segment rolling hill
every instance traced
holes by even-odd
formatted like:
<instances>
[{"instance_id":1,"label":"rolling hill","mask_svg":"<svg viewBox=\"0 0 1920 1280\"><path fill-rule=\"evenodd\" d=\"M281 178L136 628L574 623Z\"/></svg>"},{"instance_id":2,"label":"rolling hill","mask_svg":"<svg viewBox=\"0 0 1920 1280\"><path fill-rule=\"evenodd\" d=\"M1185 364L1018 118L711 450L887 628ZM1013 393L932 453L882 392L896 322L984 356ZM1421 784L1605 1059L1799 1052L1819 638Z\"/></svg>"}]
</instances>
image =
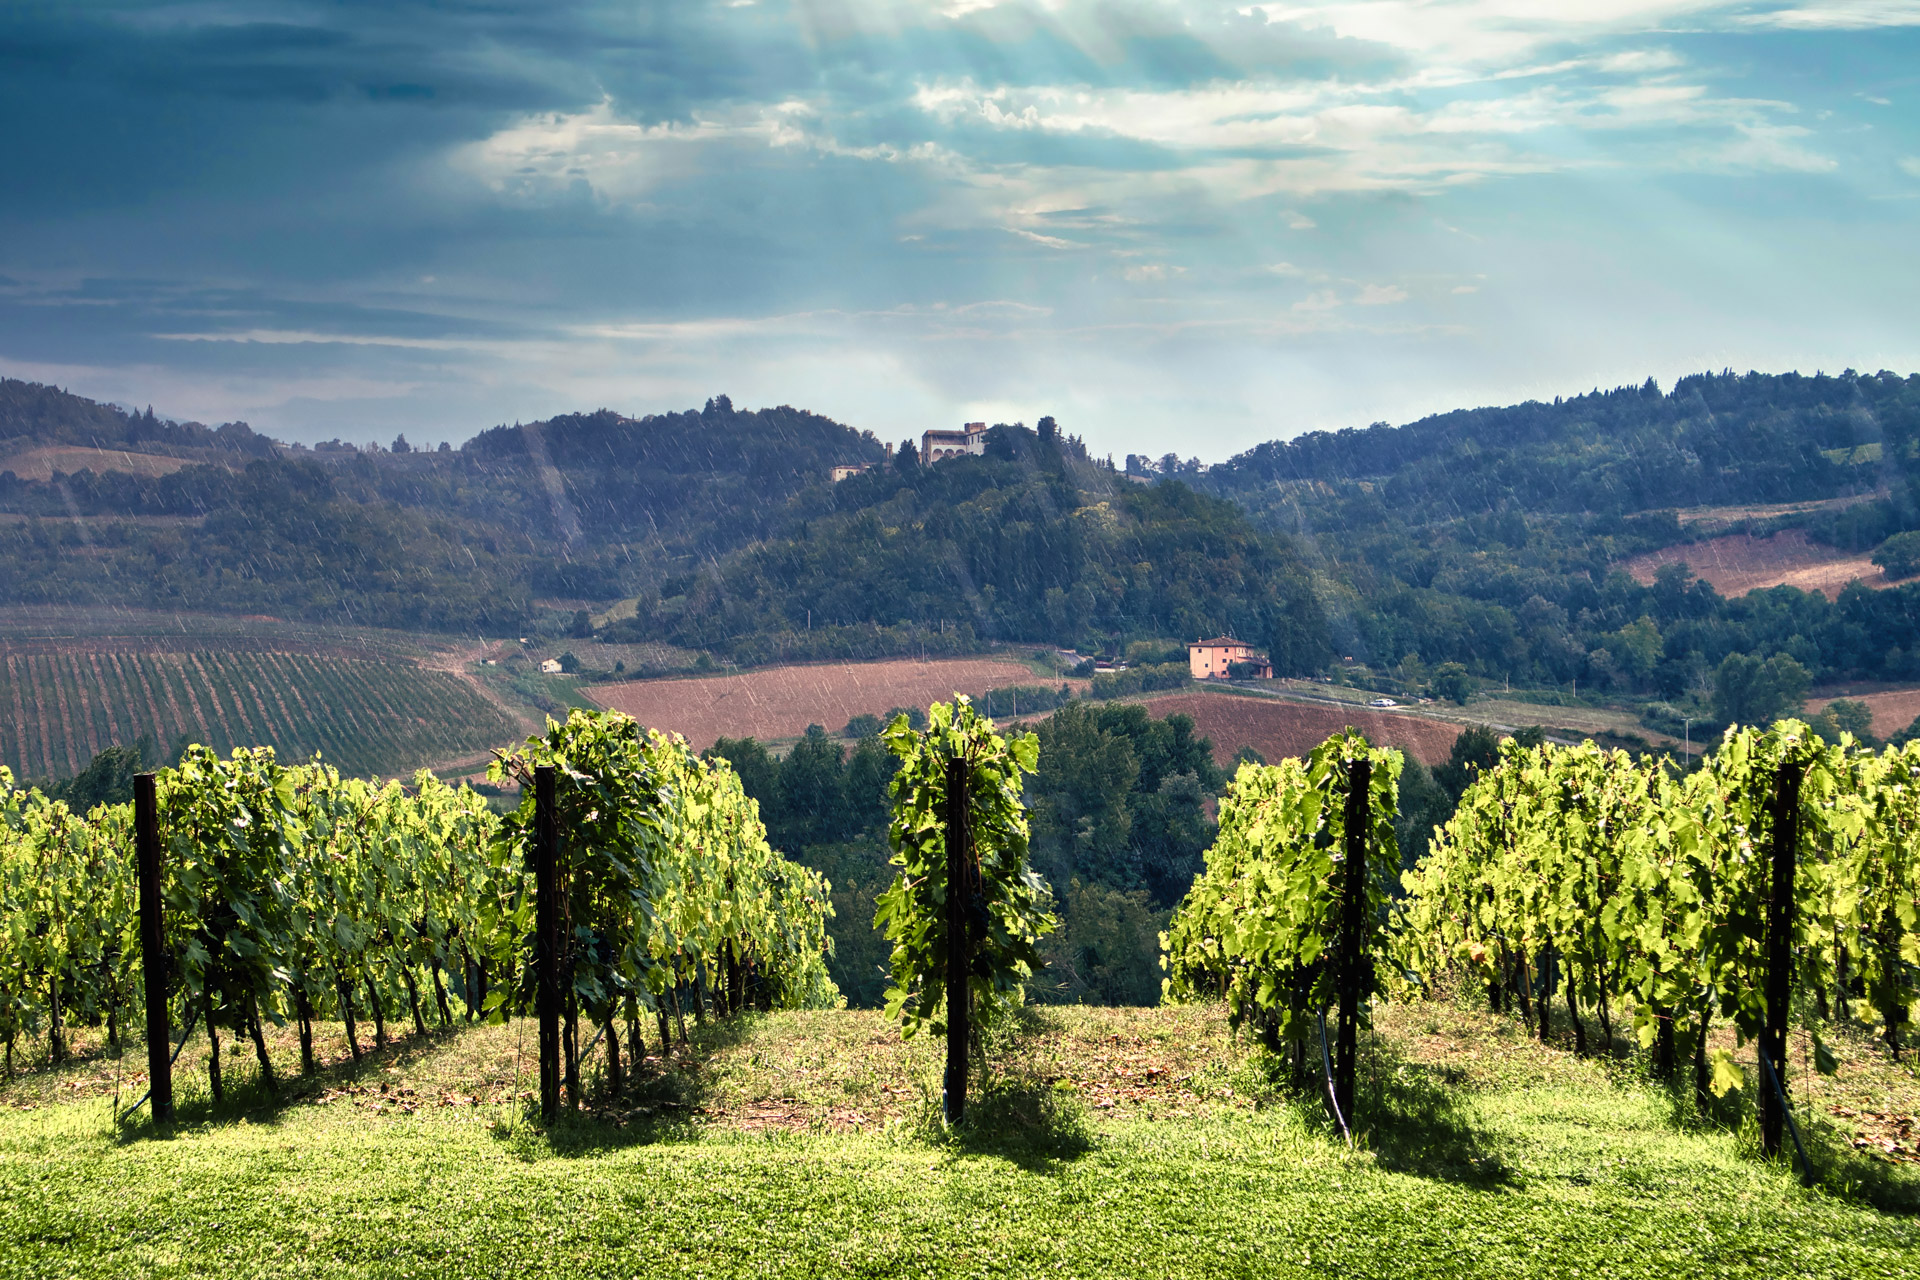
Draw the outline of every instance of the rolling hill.
<instances>
[{"instance_id":1,"label":"rolling hill","mask_svg":"<svg viewBox=\"0 0 1920 1280\"><path fill-rule=\"evenodd\" d=\"M1702 711L1717 666L1734 653L1791 654L1816 682L1920 683L1920 585L1846 586L1881 538L1919 523L1920 377L1709 375L1565 398L1267 443L1213 468L1129 458L1123 474L1052 422L995 426L985 455L921 467L862 432L792 406L742 411L720 395L697 410L632 417L605 410L488 429L454 450L279 444L237 422L211 427L117 409L33 383L0 383L0 608L116 610L403 632L444 645L510 636L577 650L582 668L655 676L702 663L737 666L973 655L1011 641L1105 651L1229 630L1269 649L1282 673L1315 674L1334 662L1357 683L1410 692L1453 663L1475 681ZM10 749L29 770L59 767L92 739L60 679L3 637L0 658L14 657L25 728ZM518 676L478 685L463 671L443 694L476 727L502 699L514 715L579 700ZM411 738L395 722L368 739L366 762L479 744L499 729ZM289 656L307 651L262 624L251 651ZM346 742L288 722L274 731L302 748ZM870 469L835 485L829 469L850 462Z\"/></svg>"}]
</instances>

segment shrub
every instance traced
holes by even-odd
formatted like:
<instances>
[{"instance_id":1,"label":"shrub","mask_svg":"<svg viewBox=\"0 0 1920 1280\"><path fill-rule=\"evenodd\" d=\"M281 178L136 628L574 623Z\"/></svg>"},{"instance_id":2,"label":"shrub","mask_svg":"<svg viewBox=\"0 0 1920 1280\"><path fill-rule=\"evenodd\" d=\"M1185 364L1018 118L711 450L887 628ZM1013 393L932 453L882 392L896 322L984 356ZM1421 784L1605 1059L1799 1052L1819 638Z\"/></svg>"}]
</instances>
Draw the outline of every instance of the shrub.
<instances>
[{"instance_id":1,"label":"shrub","mask_svg":"<svg viewBox=\"0 0 1920 1280\"><path fill-rule=\"evenodd\" d=\"M1920 574L1920 531L1906 531L1887 539L1874 553L1871 558L1873 563L1880 566L1888 579L1901 579Z\"/></svg>"}]
</instances>

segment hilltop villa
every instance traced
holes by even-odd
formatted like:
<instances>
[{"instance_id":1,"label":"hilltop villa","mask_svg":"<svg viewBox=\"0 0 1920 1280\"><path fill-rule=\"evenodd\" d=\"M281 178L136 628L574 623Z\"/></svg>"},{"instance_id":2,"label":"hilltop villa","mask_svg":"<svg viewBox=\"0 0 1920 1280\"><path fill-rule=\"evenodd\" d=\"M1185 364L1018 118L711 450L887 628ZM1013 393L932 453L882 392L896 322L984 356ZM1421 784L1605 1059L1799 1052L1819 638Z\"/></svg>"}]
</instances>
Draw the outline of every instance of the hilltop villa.
<instances>
[{"instance_id":1,"label":"hilltop villa","mask_svg":"<svg viewBox=\"0 0 1920 1280\"><path fill-rule=\"evenodd\" d=\"M951 457L966 455L983 455L987 426L984 422L966 423L961 431L930 430L923 433L920 460L923 465Z\"/></svg>"},{"instance_id":2,"label":"hilltop villa","mask_svg":"<svg viewBox=\"0 0 1920 1280\"><path fill-rule=\"evenodd\" d=\"M1192 642L1188 645L1191 676L1196 679L1229 679L1231 665L1238 663L1248 664L1252 669L1250 673L1252 678L1271 679L1273 675L1272 667L1266 655L1257 653L1245 642L1226 636Z\"/></svg>"}]
</instances>

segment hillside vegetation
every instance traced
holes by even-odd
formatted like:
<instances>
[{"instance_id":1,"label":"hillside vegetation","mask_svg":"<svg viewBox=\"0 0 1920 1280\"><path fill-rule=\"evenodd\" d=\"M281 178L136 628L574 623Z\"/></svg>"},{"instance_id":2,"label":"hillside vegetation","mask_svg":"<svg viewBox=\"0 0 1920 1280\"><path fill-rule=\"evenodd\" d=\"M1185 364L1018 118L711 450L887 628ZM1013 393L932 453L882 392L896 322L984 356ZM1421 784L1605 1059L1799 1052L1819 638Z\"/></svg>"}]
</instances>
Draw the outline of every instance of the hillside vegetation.
<instances>
[{"instance_id":1,"label":"hillside vegetation","mask_svg":"<svg viewBox=\"0 0 1920 1280\"><path fill-rule=\"evenodd\" d=\"M1736 521L1732 533L1801 528L1818 543L1863 555L1895 532L1920 526L1920 377L1700 374L1663 393L1653 384L1543 403L1452 412L1401 427L1315 433L1262 445L1189 480L1244 505L1260 523L1311 541L1338 649L1378 672L1417 686L1437 664L1457 663L1478 679L1662 699L1709 717L1720 666L1732 655L1791 657L1811 679L1920 679L1920 590L1847 588L1831 602L1818 592L1783 587L1728 599L1676 563L1645 585L1624 570L1628 559L1731 530L1727 522L1681 525L1679 508L1857 499L1844 505Z\"/></svg>"},{"instance_id":2,"label":"hillside vegetation","mask_svg":"<svg viewBox=\"0 0 1920 1280\"><path fill-rule=\"evenodd\" d=\"M1120 472L1049 418L991 429L986 454L923 467L864 433L788 406L744 412L718 396L699 410L631 418L607 411L487 430L457 449L279 447L242 425L175 424L12 381L1 398L13 447L148 449L188 464L163 475L91 469L40 480L0 474L0 602L189 609L425 630L615 642L751 666L797 660L969 654L1013 641L1109 652L1226 631L1269 650L1280 674L1327 674L1385 692L1466 699L1491 682L1563 699L1623 700L1660 733L1792 711L1795 689L1835 681L1920 681L1920 582L1898 577L1919 518L1920 376L1689 376L1667 392L1644 386L1267 443L1218 466L1131 457ZM1713 536L1785 529L1821 551L1894 563L1885 590L1776 587L1732 598L1693 576L1677 550ZM1752 696L1749 663L1765 666L1779 695ZM842 462L871 468L837 485L827 477ZM1700 503L1719 503L1724 519L1698 520ZM1627 570L1663 561L1650 583ZM583 669L612 668L582 650Z\"/></svg>"},{"instance_id":3,"label":"hillside vegetation","mask_svg":"<svg viewBox=\"0 0 1920 1280\"><path fill-rule=\"evenodd\" d=\"M1327 658L1326 630L1298 552L1285 537L1260 534L1233 505L1176 485L1142 489L1089 459L1081 442L1060 436L1049 418L1038 432L1011 426L991 431L986 456L881 469L796 498L782 529L707 571L668 579L644 595L635 618L612 627L613 634L657 635L680 644L727 652L746 662L927 645L932 651L963 651L990 640L1030 640L1100 648L1131 637L1237 631L1271 647L1283 669L1314 670Z\"/></svg>"},{"instance_id":4,"label":"hillside vegetation","mask_svg":"<svg viewBox=\"0 0 1920 1280\"><path fill-rule=\"evenodd\" d=\"M162 476L90 469L40 480L0 474L0 544L0 603L106 603L258 613L394 627L495 632L573 627L576 607L626 600L608 638L672 643L743 661L971 651L998 640L1109 644L1132 637L1236 629L1277 648L1289 669L1313 669L1330 653L1307 578L1285 539L1256 532L1232 505L1177 489L1143 490L1092 460L1081 443L1053 429L1000 428L987 457L920 469L906 456L836 487L827 480L832 465L882 461L877 440L815 415L784 407L743 413L719 396L700 411L629 419L607 411L485 431L456 451L276 448L244 427L161 423L30 384L9 383L9 429L48 442L154 448L244 442L243 457L206 458Z\"/></svg>"}]
</instances>

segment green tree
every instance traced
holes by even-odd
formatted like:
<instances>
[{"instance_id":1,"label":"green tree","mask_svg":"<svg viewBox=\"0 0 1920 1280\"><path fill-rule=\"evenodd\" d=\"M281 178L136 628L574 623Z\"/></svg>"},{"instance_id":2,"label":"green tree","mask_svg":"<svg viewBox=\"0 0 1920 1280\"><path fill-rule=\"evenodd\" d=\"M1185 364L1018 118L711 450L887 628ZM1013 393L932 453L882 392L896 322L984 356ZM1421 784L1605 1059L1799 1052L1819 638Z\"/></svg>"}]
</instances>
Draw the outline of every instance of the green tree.
<instances>
[{"instance_id":1,"label":"green tree","mask_svg":"<svg viewBox=\"0 0 1920 1280\"><path fill-rule=\"evenodd\" d=\"M863 738L847 758L844 773L844 825L849 835L860 834L878 837L884 834L890 810L888 789L897 768L897 762L875 733Z\"/></svg>"},{"instance_id":2,"label":"green tree","mask_svg":"<svg viewBox=\"0 0 1920 1280\"><path fill-rule=\"evenodd\" d=\"M1327 619L1310 581L1303 575L1290 573L1281 576L1275 585L1279 600L1265 637L1269 660L1276 676L1307 676L1321 669L1334 656L1328 637Z\"/></svg>"},{"instance_id":3,"label":"green tree","mask_svg":"<svg viewBox=\"0 0 1920 1280\"><path fill-rule=\"evenodd\" d=\"M111 746L96 754L85 769L68 781L45 788L48 798L65 801L74 813L84 815L98 805L127 804L133 797L133 776L158 764L151 738L144 738L138 747Z\"/></svg>"},{"instance_id":4,"label":"green tree","mask_svg":"<svg viewBox=\"0 0 1920 1280\"><path fill-rule=\"evenodd\" d=\"M1763 660L1756 655L1732 653L1723 660L1716 671L1712 704L1714 716L1726 723L1764 726L1800 710L1810 684L1810 675L1793 656L1782 653Z\"/></svg>"},{"instance_id":5,"label":"green tree","mask_svg":"<svg viewBox=\"0 0 1920 1280\"><path fill-rule=\"evenodd\" d=\"M1862 701L1837 698L1827 709L1841 729L1852 734L1859 739L1866 740L1871 738L1874 718L1871 708Z\"/></svg>"},{"instance_id":6,"label":"green tree","mask_svg":"<svg viewBox=\"0 0 1920 1280\"><path fill-rule=\"evenodd\" d=\"M1442 697L1464 706L1471 696L1475 686L1475 682L1464 665L1458 662L1446 662L1437 667L1433 673L1432 687L1436 696Z\"/></svg>"},{"instance_id":7,"label":"green tree","mask_svg":"<svg viewBox=\"0 0 1920 1280\"><path fill-rule=\"evenodd\" d=\"M839 839L849 833L845 805L845 774L842 748L828 737L821 725L809 725L804 735L780 765L779 776L781 833L792 842L789 847L798 849Z\"/></svg>"},{"instance_id":8,"label":"green tree","mask_svg":"<svg viewBox=\"0 0 1920 1280\"><path fill-rule=\"evenodd\" d=\"M1161 990L1158 937L1170 918L1170 910L1155 910L1145 890L1126 891L1075 880L1068 885L1060 927L1042 940L1041 949L1048 966L1036 982L1035 996L1050 1002L1114 1005L1151 1005L1158 1002Z\"/></svg>"},{"instance_id":9,"label":"green tree","mask_svg":"<svg viewBox=\"0 0 1920 1280\"><path fill-rule=\"evenodd\" d=\"M1499 737L1490 727L1475 725L1463 730L1455 739L1447 762L1435 767L1432 772L1433 781L1446 792L1451 806L1456 804L1479 773L1493 766L1499 759Z\"/></svg>"},{"instance_id":10,"label":"green tree","mask_svg":"<svg viewBox=\"0 0 1920 1280\"><path fill-rule=\"evenodd\" d=\"M1411 869L1425 853L1435 828L1445 823L1455 809L1456 797L1436 781L1433 773L1418 760L1408 755L1404 764L1400 782L1398 809L1395 825L1401 851L1403 870Z\"/></svg>"},{"instance_id":11,"label":"green tree","mask_svg":"<svg viewBox=\"0 0 1920 1280\"><path fill-rule=\"evenodd\" d=\"M721 737L702 755L709 760L718 758L727 760L738 777L747 795L759 803L763 822L768 825L770 841L777 847L783 846L775 827L778 796L779 762L753 737L738 739Z\"/></svg>"},{"instance_id":12,"label":"green tree","mask_svg":"<svg viewBox=\"0 0 1920 1280\"><path fill-rule=\"evenodd\" d=\"M1663 655L1664 647L1660 630L1651 617L1643 615L1609 637L1608 648L1620 668L1636 680L1647 680Z\"/></svg>"},{"instance_id":13,"label":"green tree","mask_svg":"<svg viewBox=\"0 0 1920 1280\"><path fill-rule=\"evenodd\" d=\"M1890 579L1901 579L1920 574L1920 531L1905 531L1887 539L1874 553L1871 558L1873 563L1882 567L1886 577Z\"/></svg>"},{"instance_id":14,"label":"green tree","mask_svg":"<svg viewBox=\"0 0 1920 1280\"><path fill-rule=\"evenodd\" d=\"M1099 711L1091 703L1076 701L1057 711L1038 727L1039 757L1047 763L1028 787L1036 865L1054 881L1067 881L1075 875L1124 887L1137 885L1137 868L1130 865L1129 842L1132 827L1128 800L1140 773L1140 764L1126 735L1103 728Z\"/></svg>"},{"instance_id":15,"label":"green tree","mask_svg":"<svg viewBox=\"0 0 1920 1280\"><path fill-rule=\"evenodd\" d=\"M1904 729L1896 732L1889 740L1889 746L1902 747L1916 740L1920 740L1920 716L1916 716L1915 720Z\"/></svg>"}]
</instances>

